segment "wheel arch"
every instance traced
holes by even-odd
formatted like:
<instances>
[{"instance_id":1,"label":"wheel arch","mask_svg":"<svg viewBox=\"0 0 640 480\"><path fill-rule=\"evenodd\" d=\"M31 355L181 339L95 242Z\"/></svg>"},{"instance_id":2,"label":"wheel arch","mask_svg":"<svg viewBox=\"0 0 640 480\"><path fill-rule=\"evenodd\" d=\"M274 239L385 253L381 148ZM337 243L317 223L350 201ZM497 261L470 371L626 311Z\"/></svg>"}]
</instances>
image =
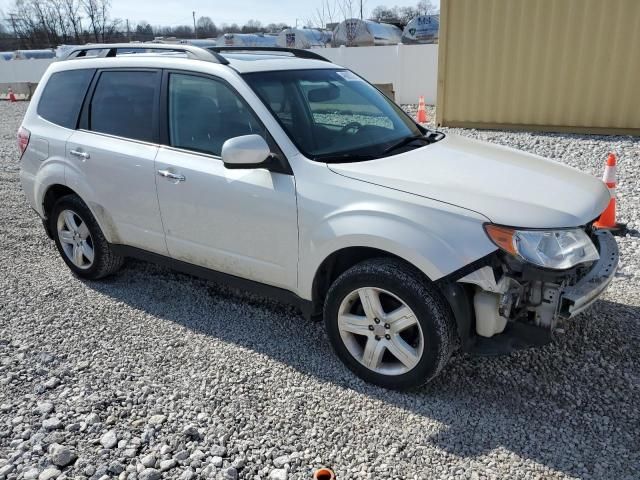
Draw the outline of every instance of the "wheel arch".
<instances>
[{"instance_id":1,"label":"wheel arch","mask_svg":"<svg viewBox=\"0 0 640 480\"><path fill-rule=\"evenodd\" d=\"M58 184L51 184L47 189L44 194L42 202L43 207L43 211L48 219L52 209L57 200L64 196L69 195L73 195L80 196L73 190L66 185Z\"/></svg>"},{"instance_id":2,"label":"wheel arch","mask_svg":"<svg viewBox=\"0 0 640 480\"><path fill-rule=\"evenodd\" d=\"M54 183L47 187L42 198L42 206L45 217L43 221L47 235L53 239L53 233L50 228L49 219L51 210L57 201L61 198L67 195L75 195L84 203L91 212L107 241L113 244L114 233L112 229L105 228L105 219L104 210L99 206L86 201L78 192L66 185L58 183Z\"/></svg>"},{"instance_id":3,"label":"wheel arch","mask_svg":"<svg viewBox=\"0 0 640 480\"><path fill-rule=\"evenodd\" d=\"M424 272L409 261L393 253L378 248L359 246L350 246L338 250L332 253L323 260L317 269L313 278L312 285L311 316L318 316L322 314L326 295L330 287L339 276L353 266L363 261L376 258L391 258L399 261L420 273L426 282L432 283L440 292L448 305L456 322L458 336L464 345L471 333L471 327L474 321L474 317L469 290L456 283L434 281Z\"/></svg>"},{"instance_id":4,"label":"wheel arch","mask_svg":"<svg viewBox=\"0 0 640 480\"><path fill-rule=\"evenodd\" d=\"M349 246L333 252L323 260L316 270L312 283L312 315L321 315L325 297L331 285L340 275L353 266L365 260L376 258L395 258L407 262L398 256L386 251L377 248L360 246Z\"/></svg>"}]
</instances>

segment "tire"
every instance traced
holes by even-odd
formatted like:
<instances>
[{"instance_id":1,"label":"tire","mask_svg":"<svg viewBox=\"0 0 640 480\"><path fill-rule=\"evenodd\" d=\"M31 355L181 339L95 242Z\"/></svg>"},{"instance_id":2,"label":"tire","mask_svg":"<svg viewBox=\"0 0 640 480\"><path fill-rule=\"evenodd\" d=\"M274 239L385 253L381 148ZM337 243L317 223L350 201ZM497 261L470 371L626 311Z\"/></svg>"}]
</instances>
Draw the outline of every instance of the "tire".
<instances>
[{"instance_id":1,"label":"tire","mask_svg":"<svg viewBox=\"0 0 640 480\"><path fill-rule=\"evenodd\" d=\"M115 273L123 264L124 258L114 253L91 212L84 202L77 195L66 195L58 200L53 206L49 215L49 229L53 236L57 248L61 256L69 268L79 277L92 280L96 280Z\"/></svg>"},{"instance_id":2,"label":"tire","mask_svg":"<svg viewBox=\"0 0 640 480\"><path fill-rule=\"evenodd\" d=\"M455 322L451 309L441 294L420 271L401 261L387 258L378 258L357 264L339 276L328 291L324 306L324 319L328 336L337 355L348 368L365 381L388 389L401 390L417 387L427 383L437 376L448 362L455 345ZM362 299L370 306L366 309Z\"/></svg>"}]
</instances>

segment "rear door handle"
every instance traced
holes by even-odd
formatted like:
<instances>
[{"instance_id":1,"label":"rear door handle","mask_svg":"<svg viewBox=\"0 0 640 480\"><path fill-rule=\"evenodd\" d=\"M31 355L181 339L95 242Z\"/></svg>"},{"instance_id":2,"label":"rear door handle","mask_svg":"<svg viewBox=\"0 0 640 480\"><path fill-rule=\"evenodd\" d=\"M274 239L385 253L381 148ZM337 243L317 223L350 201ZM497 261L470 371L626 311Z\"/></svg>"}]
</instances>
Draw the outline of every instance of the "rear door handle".
<instances>
[{"instance_id":1,"label":"rear door handle","mask_svg":"<svg viewBox=\"0 0 640 480\"><path fill-rule=\"evenodd\" d=\"M158 175L159 175L170 180L172 180L178 182L183 182L187 179L184 175L175 173L168 170L158 170Z\"/></svg>"},{"instance_id":2,"label":"rear door handle","mask_svg":"<svg viewBox=\"0 0 640 480\"><path fill-rule=\"evenodd\" d=\"M77 150L70 150L70 152L69 153L74 156L84 159L89 159L90 157L89 153L83 151Z\"/></svg>"}]
</instances>

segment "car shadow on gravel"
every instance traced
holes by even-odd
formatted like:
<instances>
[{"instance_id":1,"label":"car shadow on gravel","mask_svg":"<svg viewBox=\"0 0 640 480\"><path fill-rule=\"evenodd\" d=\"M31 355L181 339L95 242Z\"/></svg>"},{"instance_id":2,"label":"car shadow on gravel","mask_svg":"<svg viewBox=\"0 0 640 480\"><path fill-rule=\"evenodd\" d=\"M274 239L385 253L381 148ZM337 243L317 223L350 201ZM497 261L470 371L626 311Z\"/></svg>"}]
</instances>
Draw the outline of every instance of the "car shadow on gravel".
<instances>
[{"instance_id":1,"label":"car shadow on gravel","mask_svg":"<svg viewBox=\"0 0 640 480\"><path fill-rule=\"evenodd\" d=\"M580 478L632 478L640 464L640 414L637 404L640 393L640 354L637 322L640 317L640 307L599 300L592 310L574 319L555 342L542 348L526 350L504 357L472 357L459 353L433 383L412 392L392 392L363 383L344 368L329 348L322 324L307 321L293 308L259 297L141 262L130 261L120 274L104 281L87 283L91 288L152 316L170 321L194 332L250 349L324 382L368 396L442 424L443 428L435 434L416 435L416 444L436 446L458 457L471 458L497 450L496 462L513 454Z\"/></svg>"}]
</instances>

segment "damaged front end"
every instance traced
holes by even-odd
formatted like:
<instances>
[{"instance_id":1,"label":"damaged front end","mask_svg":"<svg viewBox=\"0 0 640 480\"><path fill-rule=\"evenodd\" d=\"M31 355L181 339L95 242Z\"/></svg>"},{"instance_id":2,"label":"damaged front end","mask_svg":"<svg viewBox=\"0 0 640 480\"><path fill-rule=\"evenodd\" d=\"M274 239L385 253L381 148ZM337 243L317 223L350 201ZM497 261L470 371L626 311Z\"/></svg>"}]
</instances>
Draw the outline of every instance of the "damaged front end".
<instances>
[{"instance_id":1,"label":"damaged front end","mask_svg":"<svg viewBox=\"0 0 640 480\"><path fill-rule=\"evenodd\" d=\"M596 259L561 270L544 268L534 265L520 257L501 250L497 252L483 265L458 279L457 283L465 286L472 297L472 305L475 321L467 341L463 340L463 346L467 350L486 350L478 353L502 353L533 344L547 343L559 322L577 314L591 305L607 287L615 275L619 257L617 243L608 231L586 229L586 231L597 250Z\"/></svg>"}]
</instances>

